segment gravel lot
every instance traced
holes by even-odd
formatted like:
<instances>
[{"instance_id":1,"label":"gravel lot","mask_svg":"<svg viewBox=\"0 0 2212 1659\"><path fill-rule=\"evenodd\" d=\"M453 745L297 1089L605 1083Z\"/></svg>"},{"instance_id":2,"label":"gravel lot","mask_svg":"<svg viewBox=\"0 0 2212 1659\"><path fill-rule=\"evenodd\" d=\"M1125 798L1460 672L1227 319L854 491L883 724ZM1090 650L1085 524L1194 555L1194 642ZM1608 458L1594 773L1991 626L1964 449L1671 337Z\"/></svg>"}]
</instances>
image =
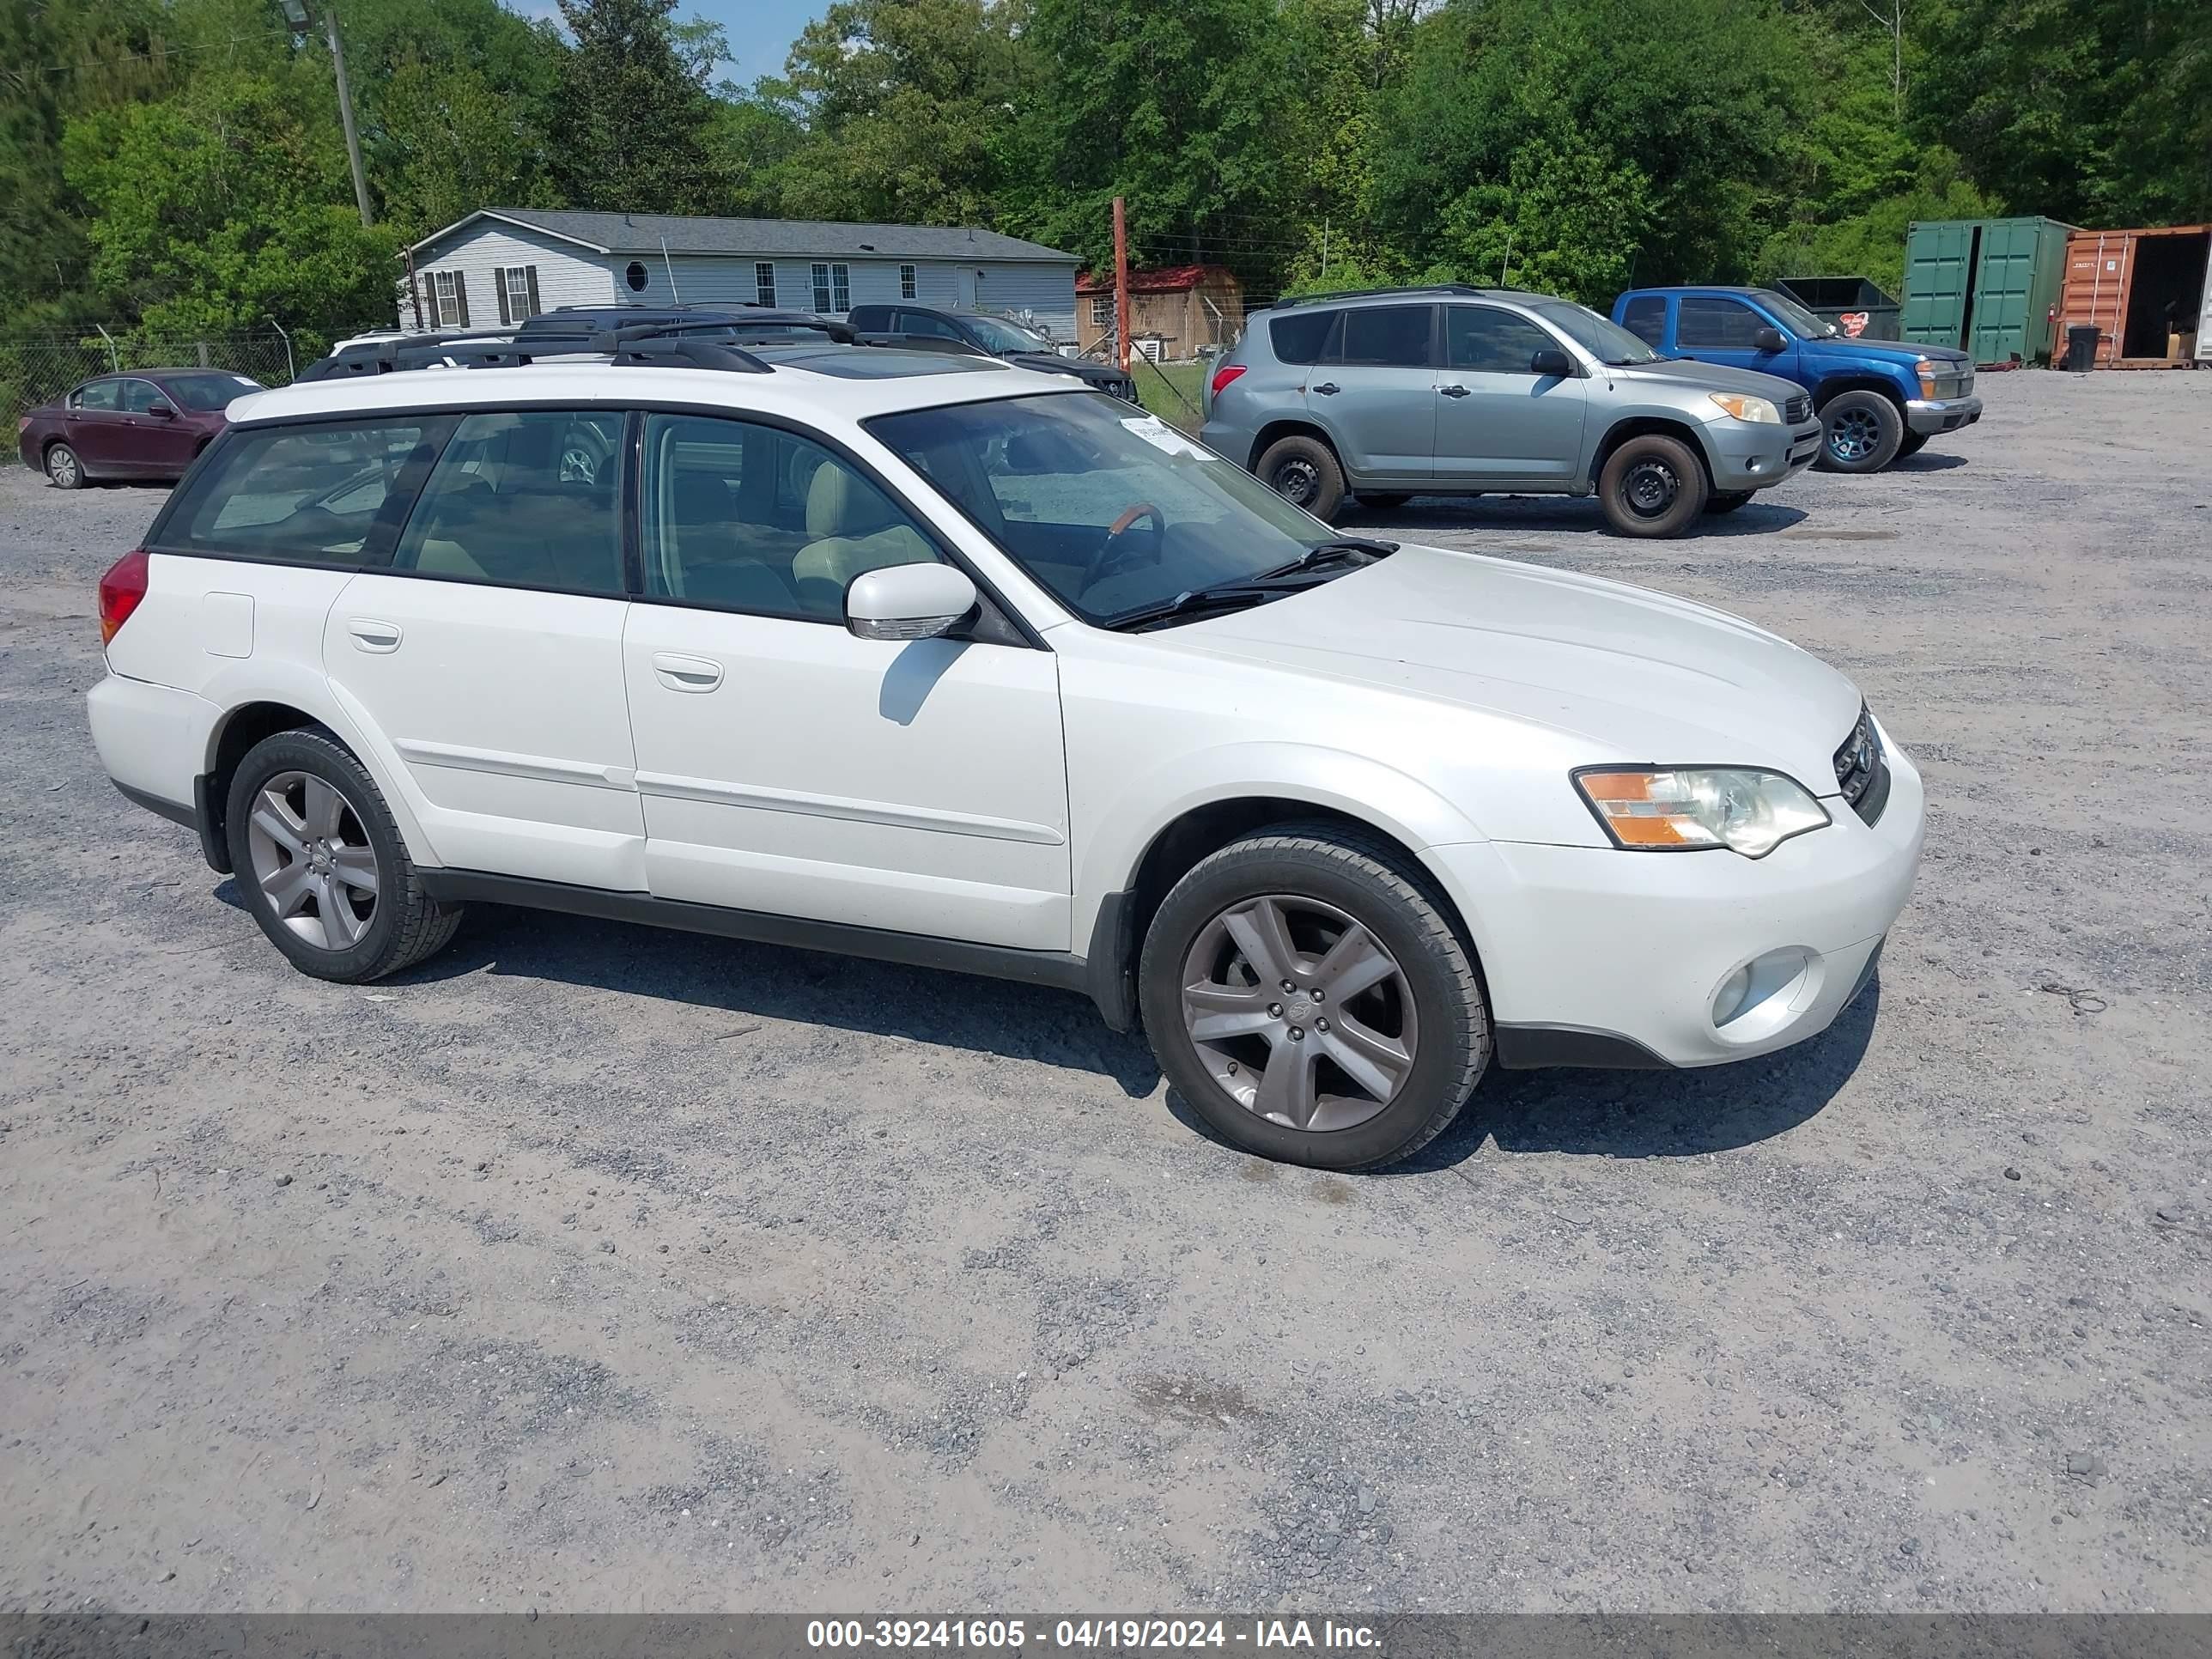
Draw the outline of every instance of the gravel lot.
<instances>
[{"instance_id":1,"label":"gravel lot","mask_svg":"<svg viewBox=\"0 0 2212 1659\"><path fill-rule=\"evenodd\" d=\"M588 921L479 909L447 956L366 993L291 974L181 830L124 803L92 754L81 696L100 672L92 585L159 505L152 489L59 493L15 469L0 489L0 1609L2212 1609L2212 1131L2202 1068L2212 1008L2212 374L1987 375L1985 421L1878 479L1801 478L1690 541L1650 547L1607 537L1588 503L1437 503L1355 524L1610 574L1719 604L1795 638L1853 673L1929 778L1929 855L1879 981L1835 1031L1775 1058L1699 1074L1492 1073L1457 1127L1411 1170L1348 1179L1255 1162L1195 1133L1139 1042L1110 1036L1078 997Z\"/></svg>"}]
</instances>

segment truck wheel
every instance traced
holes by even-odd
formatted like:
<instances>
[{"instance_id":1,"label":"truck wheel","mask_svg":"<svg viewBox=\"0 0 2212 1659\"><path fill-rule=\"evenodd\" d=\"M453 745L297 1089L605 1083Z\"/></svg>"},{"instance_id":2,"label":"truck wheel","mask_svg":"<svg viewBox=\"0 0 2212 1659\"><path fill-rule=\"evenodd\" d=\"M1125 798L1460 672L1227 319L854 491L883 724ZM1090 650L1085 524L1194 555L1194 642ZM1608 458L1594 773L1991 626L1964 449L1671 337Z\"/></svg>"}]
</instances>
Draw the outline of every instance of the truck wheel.
<instances>
[{"instance_id":1,"label":"truck wheel","mask_svg":"<svg viewBox=\"0 0 2212 1659\"><path fill-rule=\"evenodd\" d=\"M1898 458L1901 459L1916 454L1929 442L1929 434L1908 430L1902 438Z\"/></svg>"},{"instance_id":2,"label":"truck wheel","mask_svg":"<svg viewBox=\"0 0 2212 1659\"><path fill-rule=\"evenodd\" d=\"M1755 492L1748 491L1717 492L1709 496L1705 511L1710 515L1730 513L1747 504L1753 498Z\"/></svg>"},{"instance_id":3,"label":"truck wheel","mask_svg":"<svg viewBox=\"0 0 2212 1659\"><path fill-rule=\"evenodd\" d=\"M1325 521L1332 517L1344 501L1346 486L1341 467L1326 443L1310 436L1294 435L1277 441L1262 455L1256 471L1258 477L1285 499Z\"/></svg>"},{"instance_id":4,"label":"truck wheel","mask_svg":"<svg viewBox=\"0 0 2212 1659\"><path fill-rule=\"evenodd\" d=\"M1896 459L1905 431L1900 410L1886 395L1872 391L1850 391L1836 396L1822 410L1823 437L1817 464L1824 470L1851 474L1876 473Z\"/></svg>"},{"instance_id":5,"label":"truck wheel","mask_svg":"<svg viewBox=\"0 0 2212 1659\"><path fill-rule=\"evenodd\" d=\"M1423 872L1376 838L1340 823L1290 823L1264 828L1202 860L1170 890L1146 933L1138 976L1144 1025L1165 1074L1212 1129L1234 1145L1261 1156L1331 1170L1370 1169L1406 1158L1435 1138L1460 1111L1488 1061L1492 1045L1487 1007L1472 957Z\"/></svg>"},{"instance_id":6,"label":"truck wheel","mask_svg":"<svg viewBox=\"0 0 2212 1659\"><path fill-rule=\"evenodd\" d=\"M1607 520L1617 534L1644 538L1672 538L1686 532L1705 508L1710 488L1698 455L1680 440L1656 433L1631 437L1613 451L1600 474L1599 493Z\"/></svg>"}]
</instances>

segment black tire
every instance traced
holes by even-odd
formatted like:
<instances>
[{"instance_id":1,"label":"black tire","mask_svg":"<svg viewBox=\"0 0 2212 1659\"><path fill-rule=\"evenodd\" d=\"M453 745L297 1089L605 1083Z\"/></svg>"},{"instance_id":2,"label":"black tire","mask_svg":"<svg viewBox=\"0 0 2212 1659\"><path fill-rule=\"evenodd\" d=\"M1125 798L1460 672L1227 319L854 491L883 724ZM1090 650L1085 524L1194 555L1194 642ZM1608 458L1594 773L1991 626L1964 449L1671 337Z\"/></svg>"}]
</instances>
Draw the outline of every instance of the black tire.
<instances>
[{"instance_id":1,"label":"black tire","mask_svg":"<svg viewBox=\"0 0 2212 1659\"><path fill-rule=\"evenodd\" d=\"M1898 453L1898 459L1916 454L1925 447L1931 434L1907 430L1903 435Z\"/></svg>"},{"instance_id":2,"label":"black tire","mask_svg":"<svg viewBox=\"0 0 2212 1659\"><path fill-rule=\"evenodd\" d=\"M1825 471L1858 475L1877 472L1890 465L1899 453L1905 430L1900 410L1890 398L1879 392L1862 390L1841 392L1822 408L1823 433L1816 465Z\"/></svg>"},{"instance_id":3,"label":"black tire","mask_svg":"<svg viewBox=\"0 0 2212 1659\"><path fill-rule=\"evenodd\" d=\"M1410 494L1396 492L1371 492L1364 490L1358 492L1358 498L1363 507L1379 511L1390 511L1404 507L1412 498Z\"/></svg>"},{"instance_id":4,"label":"black tire","mask_svg":"<svg viewBox=\"0 0 2212 1659\"><path fill-rule=\"evenodd\" d=\"M43 458L45 472L49 481L54 487L64 489L82 489L87 481L81 459L70 446L62 441L48 445Z\"/></svg>"},{"instance_id":5,"label":"black tire","mask_svg":"<svg viewBox=\"0 0 2212 1659\"><path fill-rule=\"evenodd\" d=\"M342 983L362 983L404 970L448 944L462 916L459 906L443 906L426 894L387 805L372 777L346 748L320 727L282 732L254 745L234 773L227 798L226 834L236 879L248 907L270 941L301 973ZM348 824L358 828L374 854L376 887L371 912L357 940L343 949L312 943L280 918L258 876L251 823L258 798L266 785L287 773L322 781L342 796Z\"/></svg>"},{"instance_id":6,"label":"black tire","mask_svg":"<svg viewBox=\"0 0 2212 1659\"><path fill-rule=\"evenodd\" d=\"M1263 452L1255 475L1279 495L1321 519L1330 520L1341 505L1346 490L1342 469L1328 445L1318 439L1301 434L1280 439Z\"/></svg>"},{"instance_id":7,"label":"black tire","mask_svg":"<svg viewBox=\"0 0 2212 1659\"><path fill-rule=\"evenodd\" d=\"M1338 823L1287 823L1258 831L1200 860L1170 891L1147 930L1139 969L1139 1000L1146 1028L1164 1073L1207 1123L1227 1141L1256 1155L1316 1168L1351 1170L1375 1168L1408 1158L1441 1133L1458 1115L1487 1064L1492 1045L1487 1009L1471 951L1454 929L1443 902L1424 874L1379 839ZM1366 1120L1337 1129L1297 1129L1260 1115L1229 1092L1188 1032L1183 1005L1184 969L1201 935L1237 904L1273 894L1315 900L1356 921L1382 945L1401 971L1391 994L1409 994L1419 1021L1409 1071L1394 1095Z\"/></svg>"},{"instance_id":8,"label":"black tire","mask_svg":"<svg viewBox=\"0 0 2212 1659\"><path fill-rule=\"evenodd\" d=\"M1750 491L1717 492L1709 495L1705 510L1708 515L1725 514L1734 512L1751 501L1755 492Z\"/></svg>"},{"instance_id":9,"label":"black tire","mask_svg":"<svg viewBox=\"0 0 2212 1659\"><path fill-rule=\"evenodd\" d=\"M1704 511L1710 489L1701 458L1687 443L1662 434L1646 434L1628 438L1612 452L1600 474L1599 494L1607 522L1618 534L1641 538L1666 538L1686 533Z\"/></svg>"}]
</instances>

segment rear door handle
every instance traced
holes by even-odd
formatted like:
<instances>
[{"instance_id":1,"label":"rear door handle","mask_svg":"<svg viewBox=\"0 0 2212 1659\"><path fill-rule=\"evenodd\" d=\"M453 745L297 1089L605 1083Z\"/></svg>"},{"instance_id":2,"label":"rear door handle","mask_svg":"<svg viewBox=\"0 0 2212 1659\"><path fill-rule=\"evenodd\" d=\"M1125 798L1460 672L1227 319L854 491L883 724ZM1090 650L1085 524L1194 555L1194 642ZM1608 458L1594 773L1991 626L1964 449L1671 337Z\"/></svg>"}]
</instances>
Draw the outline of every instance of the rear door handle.
<instances>
[{"instance_id":1,"label":"rear door handle","mask_svg":"<svg viewBox=\"0 0 2212 1659\"><path fill-rule=\"evenodd\" d=\"M671 690L694 693L711 692L720 685L724 672L721 665L711 659L672 653L655 653L650 660L659 683Z\"/></svg>"},{"instance_id":2,"label":"rear door handle","mask_svg":"<svg viewBox=\"0 0 2212 1659\"><path fill-rule=\"evenodd\" d=\"M349 619L347 626L357 648L365 652L387 653L396 651L402 641L404 632L398 624L374 618L355 617Z\"/></svg>"},{"instance_id":3,"label":"rear door handle","mask_svg":"<svg viewBox=\"0 0 2212 1659\"><path fill-rule=\"evenodd\" d=\"M1442 396L1456 398L1471 395L1470 389L1463 385L1451 384L1439 388Z\"/></svg>"},{"instance_id":4,"label":"rear door handle","mask_svg":"<svg viewBox=\"0 0 2212 1659\"><path fill-rule=\"evenodd\" d=\"M1315 392L1320 395L1329 396L1336 395L1340 389L1335 383L1324 382L1312 388Z\"/></svg>"}]
</instances>

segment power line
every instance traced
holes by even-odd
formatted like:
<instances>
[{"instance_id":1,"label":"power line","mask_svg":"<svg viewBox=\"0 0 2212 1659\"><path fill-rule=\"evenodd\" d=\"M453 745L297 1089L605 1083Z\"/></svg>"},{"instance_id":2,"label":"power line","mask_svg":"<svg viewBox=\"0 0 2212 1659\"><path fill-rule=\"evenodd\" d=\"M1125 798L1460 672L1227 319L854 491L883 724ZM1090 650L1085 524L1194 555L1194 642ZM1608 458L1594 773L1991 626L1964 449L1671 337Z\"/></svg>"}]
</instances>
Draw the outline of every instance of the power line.
<instances>
[{"instance_id":1,"label":"power line","mask_svg":"<svg viewBox=\"0 0 2212 1659\"><path fill-rule=\"evenodd\" d=\"M80 63L26 66L8 72L19 75L70 73L100 70L118 63L145 62L216 50L247 41L291 38L289 28L236 35L197 45L181 45L144 52L120 52Z\"/></svg>"}]
</instances>

